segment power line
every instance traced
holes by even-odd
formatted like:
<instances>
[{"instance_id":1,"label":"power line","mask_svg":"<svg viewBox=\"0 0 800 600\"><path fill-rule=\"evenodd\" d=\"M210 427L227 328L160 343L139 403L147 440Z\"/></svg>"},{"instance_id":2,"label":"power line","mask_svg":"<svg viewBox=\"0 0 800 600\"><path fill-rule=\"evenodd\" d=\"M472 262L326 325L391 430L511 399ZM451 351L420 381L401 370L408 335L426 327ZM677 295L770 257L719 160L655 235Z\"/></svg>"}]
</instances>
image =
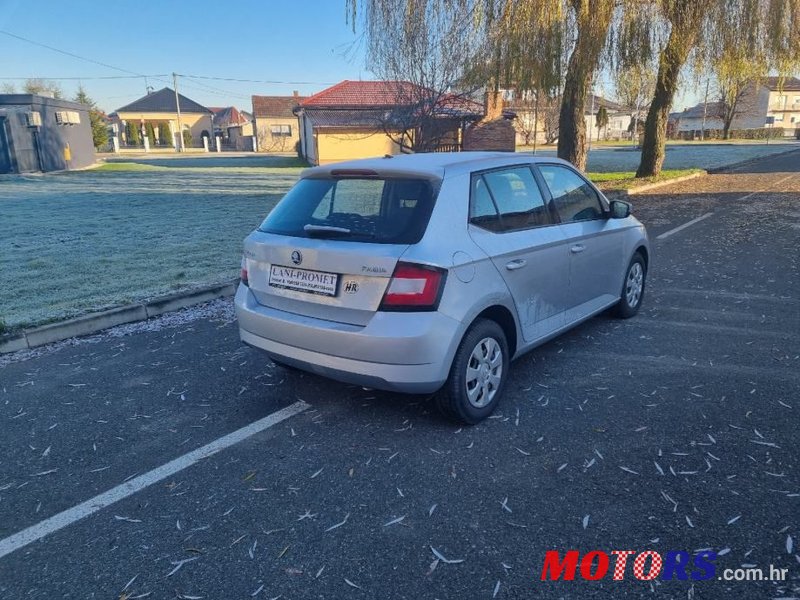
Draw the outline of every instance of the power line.
<instances>
[{"instance_id":1,"label":"power line","mask_svg":"<svg viewBox=\"0 0 800 600\"><path fill-rule=\"evenodd\" d=\"M108 68L140 77L145 77L145 75L132 71L104 63L103 62L88 58L35 41L12 33L4 30L0 30L0 33L19 40L62 54L81 60Z\"/></svg>"},{"instance_id":2,"label":"power line","mask_svg":"<svg viewBox=\"0 0 800 600\"><path fill-rule=\"evenodd\" d=\"M24 77L14 77L0 76L0 80L20 80L41 79L57 81L76 80L112 80L127 79L156 78L168 76L170 74L157 74L155 75L131 75L109 76L95 76L77 77L73 76L63 77L47 77L36 75L38 76Z\"/></svg>"},{"instance_id":3,"label":"power line","mask_svg":"<svg viewBox=\"0 0 800 600\"><path fill-rule=\"evenodd\" d=\"M88 80L144 79L146 86L148 78L170 85L164 78L170 74L147 75L119 67L83 56L0 29L0 34L83 61L128 74L124 76L61 77L45 78L59 81ZM249 98L249 96L205 84L196 80L206 80L248 83L254 83L278 85L332 85L332 82L292 81L264 80L196 75L176 74L193 81L195 85L184 85L187 87L208 93L245 98ZM33 78L15 77L0 77L0 79L13 80L24 80Z\"/></svg>"},{"instance_id":4,"label":"power line","mask_svg":"<svg viewBox=\"0 0 800 600\"><path fill-rule=\"evenodd\" d=\"M210 93L218 95L226 95L249 99L249 96L239 93L230 92L230 91L215 87L196 81L194 77L180 74L175 74L185 79L189 79L195 83L195 85L191 85L184 83L184 86Z\"/></svg>"},{"instance_id":5,"label":"power line","mask_svg":"<svg viewBox=\"0 0 800 600\"><path fill-rule=\"evenodd\" d=\"M179 73L180 76L195 79L200 79L224 81L250 83L276 84L295 85L332 85L337 82L300 81L290 81L268 80L245 79L239 78L218 77L210 76L192 75Z\"/></svg>"}]
</instances>

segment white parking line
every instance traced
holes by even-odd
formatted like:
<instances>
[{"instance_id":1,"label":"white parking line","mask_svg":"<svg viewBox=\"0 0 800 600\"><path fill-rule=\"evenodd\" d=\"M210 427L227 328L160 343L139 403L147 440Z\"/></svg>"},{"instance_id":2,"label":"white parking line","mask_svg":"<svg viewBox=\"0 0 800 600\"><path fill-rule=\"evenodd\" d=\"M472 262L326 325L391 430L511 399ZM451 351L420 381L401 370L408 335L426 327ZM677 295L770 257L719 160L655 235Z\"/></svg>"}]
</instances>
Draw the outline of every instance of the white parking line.
<instances>
[{"instance_id":1,"label":"white parking line","mask_svg":"<svg viewBox=\"0 0 800 600\"><path fill-rule=\"evenodd\" d=\"M754 191L736 199L735 202L739 202L748 199L753 196L767 191L771 191L779 193L781 192L778 190L769 190L769 187L776 187L795 176L794 173L782 178L768 187L763 189Z\"/></svg>"},{"instance_id":2,"label":"white parking line","mask_svg":"<svg viewBox=\"0 0 800 600\"><path fill-rule=\"evenodd\" d=\"M308 404L302 401L298 401L261 419L135 478L111 489L82 503L49 518L0 541L0 558L67 526L108 506L132 495L192 465L275 425L309 408Z\"/></svg>"},{"instance_id":3,"label":"white parking line","mask_svg":"<svg viewBox=\"0 0 800 600\"><path fill-rule=\"evenodd\" d=\"M673 229L663 233L657 236L656 239L660 240L669 237L674 234L679 232L686 228L703 220L711 216L714 213L710 212L705 214L679 226Z\"/></svg>"}]
</instances>

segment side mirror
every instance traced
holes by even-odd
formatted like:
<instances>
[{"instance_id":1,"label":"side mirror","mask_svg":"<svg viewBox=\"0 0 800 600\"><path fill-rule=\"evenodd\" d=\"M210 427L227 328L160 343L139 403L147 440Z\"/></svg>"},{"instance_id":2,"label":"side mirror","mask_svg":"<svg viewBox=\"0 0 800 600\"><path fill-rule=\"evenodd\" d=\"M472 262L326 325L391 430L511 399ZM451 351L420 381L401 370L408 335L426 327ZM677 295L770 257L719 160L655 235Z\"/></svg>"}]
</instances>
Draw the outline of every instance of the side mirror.
<instances>
[{"instance_id":1,"label":"side mirror","mask_svg":"<svg viewBox=\"0 0 800 600\"><path fill-rule=\"evenodd\" d=\"M618 200L612 200L610 203L610 214L611 218L619 219L623 219L628 217L631 213L631 205L630 203Z\"/></svg>"}]
</instances>

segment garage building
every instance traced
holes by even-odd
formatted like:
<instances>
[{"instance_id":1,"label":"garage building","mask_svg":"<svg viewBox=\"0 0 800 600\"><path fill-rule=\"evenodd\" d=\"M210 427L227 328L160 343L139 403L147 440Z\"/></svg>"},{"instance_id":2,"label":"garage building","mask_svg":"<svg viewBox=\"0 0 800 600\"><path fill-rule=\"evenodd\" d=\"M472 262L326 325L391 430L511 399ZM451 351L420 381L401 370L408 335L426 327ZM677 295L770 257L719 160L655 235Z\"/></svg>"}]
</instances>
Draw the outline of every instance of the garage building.
<instances>
[{"instance_id":1,"label":"garage building","mask_svg":"<svg viewBox=\"0 0 800 600\"><path fill-rule=\"evenodd\" d=\"M93 143L88 107L79 103L32 94L0 94L0 174L11 173L47 172L83 168L95 163L95 149Z\"/></svg>"}]
</instances>

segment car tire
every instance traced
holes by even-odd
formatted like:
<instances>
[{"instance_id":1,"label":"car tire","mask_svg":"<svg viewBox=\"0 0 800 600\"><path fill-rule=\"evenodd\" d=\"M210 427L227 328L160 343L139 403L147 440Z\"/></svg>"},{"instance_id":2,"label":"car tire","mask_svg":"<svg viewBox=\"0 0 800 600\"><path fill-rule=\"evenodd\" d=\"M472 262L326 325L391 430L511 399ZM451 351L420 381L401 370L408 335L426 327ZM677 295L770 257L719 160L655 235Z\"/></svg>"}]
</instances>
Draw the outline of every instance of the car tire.
<instances>
[{"instance_id":1,"label":"car tire","mask_svg":"<svg viewBox=\"0 0 800 600\"><path fill-rule=\"evenodd\" d=\"M630 318L637 314L643 301L645 291L646 273L646 265L643 257L641 253L637 252L633 257L626 271L620 296L620 300L614 308L614 315L620 318Z\"/></svg>"},{"instance_id":2,"label":"car tire","mask_svg":"<svg viewBox=\"0 0 800 600\"><path fill-rule=\"evenodd\" d=\"M494 320L480 319L475 321L465 334L456 352L447 382L437 395L437 406L446 417L468 425L474 425L490 416L499 402L507 378L510 361L506 337L501 327Z\"/></svg>"}]
</instances>

